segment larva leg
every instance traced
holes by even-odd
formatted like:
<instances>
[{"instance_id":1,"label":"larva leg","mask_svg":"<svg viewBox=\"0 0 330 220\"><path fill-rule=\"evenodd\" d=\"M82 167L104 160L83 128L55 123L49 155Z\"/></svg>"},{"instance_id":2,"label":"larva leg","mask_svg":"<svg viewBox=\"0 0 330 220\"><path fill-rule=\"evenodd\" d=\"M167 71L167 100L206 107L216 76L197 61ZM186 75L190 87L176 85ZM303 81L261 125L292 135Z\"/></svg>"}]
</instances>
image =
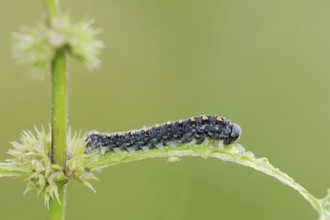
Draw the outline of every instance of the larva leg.
<instances>
[{"instance_id":1,"label":"larva leg","mask_svg":"<svg viewBox=\"0 0 330 220\"><path fill-rule=\"evenodd\" d=\"M196 144L198 142L196 141L198 140L194 139L186 145L189 147L190 147Z\"/></svg>"},{"instance_id":2,"label":"larva leg","mask_svg":"<svg viewBox=\"0 0 330 220\"><path fill-rule=\"evenodd\" d=\"M103 154L107 152L108 150L109 152L109 148L106 146L101 146L100 148L101 154Z\"/></svg>"},{"instance_id":3,"label":"larva leg","mask_svg":"<svg viewBox=\"0 0 330 220\"><path fill-rule=\"evenodd\" d=\"M117 153L119 153L121 151L119 147L116 147L112 149Z\"/></svg>"},{"instance_id":4,"label":"larva leg","mask_svg":"<svg viewBox=\"0 0 330 220\"><path fill-rule=\"evenodd\" d=\"M205 146L210 146L210 139L209 138L205 138L202 144Z\"/></svg>"},{"instance_id":5,"label":"larva leg","mask_svg":"<svg viewBox=\"0 0 330 220\"><path fill-rule=\"evenodd\" d=\"M144 146L142 147L141 147L143 151L147 152L151 149L148 148L150 147Z\"/></svg>"},{"instance_id":6,"label":"larva leg","mask_svg":"<svg viewBox=\"0 0 330 220\"><path fill-rule=\"evenodd\" d=\"M218 147L220 149L224 149L224 145L222 140L219 140Z\"/></svg>"},{"instance_id":7,"label":"larva leg","mask_svg":"<svg viewBox=\"0 0 330 220\"><path fill-rule=\"evenodd\" d=\"M157 149L158 148L159 150L163 150L164 148L163 144L159 143L155 145Z\"/></svg>"},{"instance_id":8,"label":"larva leg","mask_svg":"<svg viewBox=\"0 0 330 220\"><path fill-rule=\"evenodd\" d=\"M135 151L135 147L134 146L132 147L128 147L126 148L128 152L129 151L130 153L134 153Z\"/></svg>"}]
</instances>

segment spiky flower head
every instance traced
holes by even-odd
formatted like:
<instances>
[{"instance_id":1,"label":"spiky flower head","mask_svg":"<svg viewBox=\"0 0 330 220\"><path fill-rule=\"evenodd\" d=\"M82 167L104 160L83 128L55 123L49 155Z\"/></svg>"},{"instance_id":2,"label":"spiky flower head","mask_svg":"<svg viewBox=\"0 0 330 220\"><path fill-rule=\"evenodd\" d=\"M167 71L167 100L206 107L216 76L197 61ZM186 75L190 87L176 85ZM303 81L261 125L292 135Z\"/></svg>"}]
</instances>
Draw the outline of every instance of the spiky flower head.
<instances>
[{"instance_id":1,"label":"spiky flower head","mask_svg":"<svg viewBox=\"0 0 330 220\"><path fill-rule=\"evenodd\" d=\"M75 179L81 182L85 185L93 190L89 180L96 179L91 170L91 169L85 166L84 145L84 139L77 133L71 135L71 131L68 132L68 139L67 144L68 148L67 155L67 162L65 167L62 167L56 164L52 164L50 157L51 141L51 137L50 133L46 133L43 128L40 132L36 129L36 134L30 131L23 131L19 142L12 142L13 149L11 149L8 153L14 157L6 161L7 167L11 168L13 176L20 176L24 178L28 181L25 193L33 189L36 189L38 194L43 193L46 206L48 207L50 199L57 199L59 202L59 189L71 179Z\"/></svg>"},{"instance_id":2,"label":"spiky flower head","mask_svg":"<svg viewBox=\"0 0 330 220\"><path fill-rule=\"evenodd\" d=\"M57 50L64 48L75 58L84 64L87 69L91 70L99 67L100 61L98 57L100 53L100 51L104 46L103 42L97 39L97 35L102 31L99 29L95 29L92 27L93 21L85 19L76 23L72 23L68 14L64 14L51 20L49 27L44 24L38 23L33 27L21 27L19 33L13 33L13 56L19 63L28 64L30 72L34 78L42 78L48 71L49 73L50 64L55 55Z\"/></svg>"}]
</instances>

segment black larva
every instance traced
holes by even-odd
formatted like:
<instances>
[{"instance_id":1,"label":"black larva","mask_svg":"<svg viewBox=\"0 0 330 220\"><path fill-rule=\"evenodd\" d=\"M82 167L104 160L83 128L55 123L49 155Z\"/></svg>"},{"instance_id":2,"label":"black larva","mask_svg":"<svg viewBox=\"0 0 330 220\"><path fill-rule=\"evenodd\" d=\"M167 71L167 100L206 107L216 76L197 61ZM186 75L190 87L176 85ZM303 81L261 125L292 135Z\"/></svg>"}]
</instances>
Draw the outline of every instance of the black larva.
<instances>
[{"instance_id":1,"label":"black larva","mask_svg":"<svg viewBox=\"0 0 330 220\"><path fill-rule=\"evenodd\" d=\"M87 135L86 139L86 148L85 152L88 153L95 149L101 148L101 153L112 151L127 151L148 150L156 147L161 148L164 146L174 146L186 143L190 145L201 143L208 140L213 140L217 141L221 144L227 145L232 143L239 138L241 131L240 127L236 124L232 123L223 117L214 115L202 115L183 120L168 122L163 124L150 127L146 127L141 129L118 133L112 133L108 134L106 133L92 132Z\"/></svg>"}]
</instances>

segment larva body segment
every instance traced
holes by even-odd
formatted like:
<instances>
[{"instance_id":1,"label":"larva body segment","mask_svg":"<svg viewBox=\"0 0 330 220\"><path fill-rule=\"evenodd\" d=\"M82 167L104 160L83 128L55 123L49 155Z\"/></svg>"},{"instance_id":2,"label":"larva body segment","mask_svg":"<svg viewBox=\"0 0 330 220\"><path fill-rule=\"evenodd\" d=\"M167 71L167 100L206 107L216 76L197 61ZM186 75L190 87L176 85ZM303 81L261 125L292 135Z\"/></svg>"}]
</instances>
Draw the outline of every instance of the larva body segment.
<instances>
[{"instance_id":1,"label":"larva body segment","mask_svg":"<svg viewBox=\"0 0 330 220\"><path fill-rule=\"evenodd\" d=\"M165 146L174 146L186 143L201 143L206 139L221 141L225 145L231 144L239 138L241 131L239 125L230 122L230 121L223 117L215 115L203 115L192 117L188 119L169 122L163 124L137 130L128 131L119 133L111 133L111 134L95 132L90 132L86 138L86 148L85 152L88 153L95 149L100 149L102 153L114 151L129 151L148 150L156 147L161 148Z\"/></svg>"}]
</instances>

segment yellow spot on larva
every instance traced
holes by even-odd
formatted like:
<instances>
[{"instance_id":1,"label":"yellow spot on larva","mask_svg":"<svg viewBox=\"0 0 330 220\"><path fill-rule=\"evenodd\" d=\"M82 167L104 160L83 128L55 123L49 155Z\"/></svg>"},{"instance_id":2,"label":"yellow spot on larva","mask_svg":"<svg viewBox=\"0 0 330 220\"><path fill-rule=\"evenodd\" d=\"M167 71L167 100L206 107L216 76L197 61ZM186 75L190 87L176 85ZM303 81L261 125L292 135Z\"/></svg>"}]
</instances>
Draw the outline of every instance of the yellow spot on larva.
<instances>
[{"instance_id":1,"label":"yellow spot on larva","mask_svg":"<svg viewBox=\"0 0 330 220\"><path fill-rule=\"evenodd\" d=\"M195 122L195 118L193 117L191 117L190 120L191 122Z\"/></svg>"},{"instance_id":2,"label":"yellow spot on larva","mask_svg":"<svg viewBox=\"0 0 330 220\"><path fill-rule=\"evenodd\" d=\"M147 127L143 127L143 131L145 131L145 132L149 130Z\"/></svg>"},{"instance_id":3,"label":"yellow spot on larva","mask_svg":"<svg viewBox=\"0 0 330 220\"><path fill-rule=\"evenodd\" d=\"M135 135L136 133L136 131L134 130L130 132L132 133L131 134Z\"/></svg>"},{"instance_id":4,"label":"yellow spot on larva","mask_svg":"<svg viewBox=\"0 0 330 220\"><path fill-rule=\"evenodd\" d=\"M183 123L183 120L180 119L178 122L181 124Z\"/></svg>"},{"instance_id":5,"label":"yellow spot on larva","mask_svg":"<svg viewBox=\"0 0 330 220\"><path fill-rule=\"evenodd\" d=\"M94 136L95 135L97 135L101 132L95 131L93 131Z\"/></svg>"},{"instance_id":6,"label":"yellow spot on larva","mask_svg":"<svg viewBox=\"0 0 330 220\"><path fill-rule=\"evenodd\" d=\"M217 121L221 122L222 121L222 117L221 116L217 116L216 119Z\"/></svg>"},{"instance_id":7,"label":"yellow spot on larva","mask_svg":"<svg viewBox=\"0 0 330 220\"><path fill-rule=\"evenodd\" d=\"M118 136L122 136L123 135L121 131L120 133L119 131Z\"/></svg>"},{"instance_id":8,"label":"yellow spot on larva","mask_svg":"<svg viewBox=\"0 0 330 220\"><path fill-rule=\"evenodd\" d=\"M208 120L208 117L205 115L203 115L202 118L202 120Z\"/></svg>"},{"instance_id":9,"label":"yellow spot on larva","mask_svg":"<svg viewBox=\"0 0 330 220\"><path fill-rule=\"evenodd\" d=\"M159 124L156 124L155 127L158 128L159 126Z\"/></svg>"},{"instance_id":10,"label":"yellow spot on larva","mask_svg":"<svg viewBox=\"0 0 330 220\"><path fill-rule=\"evenodd\" d=\"M169 121L165 124L170 125L172 123Z\"/></svg>"}]
</instances>

